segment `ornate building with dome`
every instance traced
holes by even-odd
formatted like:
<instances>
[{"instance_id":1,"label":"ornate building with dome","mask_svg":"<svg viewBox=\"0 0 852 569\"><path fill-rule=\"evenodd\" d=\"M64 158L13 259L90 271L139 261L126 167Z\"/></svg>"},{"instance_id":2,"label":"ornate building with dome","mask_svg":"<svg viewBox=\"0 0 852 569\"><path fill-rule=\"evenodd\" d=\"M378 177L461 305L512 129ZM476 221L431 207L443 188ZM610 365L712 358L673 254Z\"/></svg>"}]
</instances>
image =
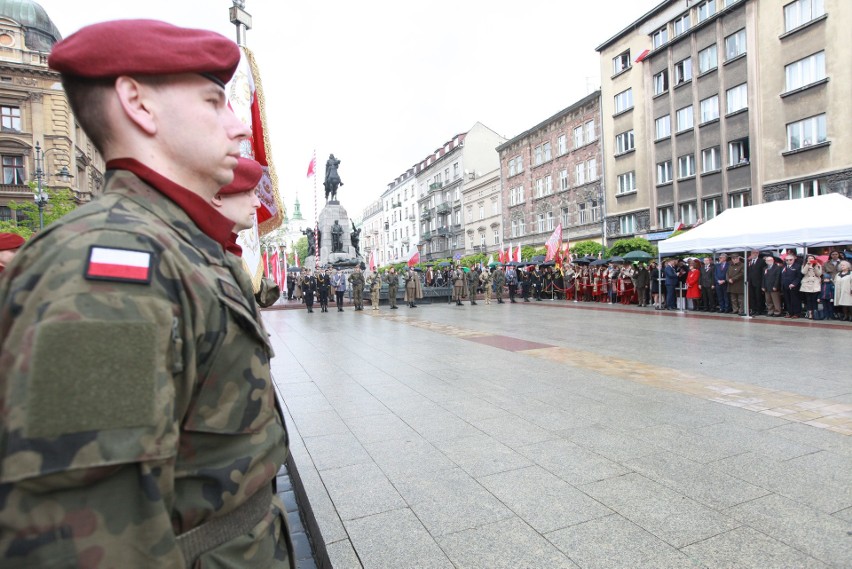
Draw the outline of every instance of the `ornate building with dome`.
<instances>
[{"instance_id":1,"label":"ornate building with dome","mask_svg":"<svg viewBox=\"0 0 852 569\"><path fill-rule=\"evenodd\" d=\"M0 220L10 220L13 212L7 205L11 201L33 200L34 193L27 183L36 181L36 144L41 150L42 188L70 188L77 203L85 203L101 191L104 179L104 161L75 120L60 82L60 75L47 67L47 58L53 46L62 37L44 9L33 0L0 0L0 157L2 161L2 177L0 181Z\"/></svg>"}]
</instances>

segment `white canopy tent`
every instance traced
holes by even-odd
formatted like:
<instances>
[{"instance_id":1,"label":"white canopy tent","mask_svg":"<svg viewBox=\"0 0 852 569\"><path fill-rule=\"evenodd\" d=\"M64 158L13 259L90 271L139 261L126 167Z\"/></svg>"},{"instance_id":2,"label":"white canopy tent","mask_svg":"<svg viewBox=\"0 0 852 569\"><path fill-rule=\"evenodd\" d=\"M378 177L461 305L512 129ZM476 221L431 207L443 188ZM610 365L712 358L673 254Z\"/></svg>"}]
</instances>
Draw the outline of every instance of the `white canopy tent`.
<instances>
[{"instance_id":1,"label":"white canopy tent","mask_svg":"<svg viewBox=\"0 0 852 569\"><path fill-rule=\"evenodd\" d=\"M786 247L828 246L852 243L852 200L840 194L833 193L803 199L779 201L753 206L726 210L716 217L687 232L659 243L658 247L661 255L668 255L685 252L710 252L745 251L751 249L778 249Z\"/></svg>"}]
</instances>

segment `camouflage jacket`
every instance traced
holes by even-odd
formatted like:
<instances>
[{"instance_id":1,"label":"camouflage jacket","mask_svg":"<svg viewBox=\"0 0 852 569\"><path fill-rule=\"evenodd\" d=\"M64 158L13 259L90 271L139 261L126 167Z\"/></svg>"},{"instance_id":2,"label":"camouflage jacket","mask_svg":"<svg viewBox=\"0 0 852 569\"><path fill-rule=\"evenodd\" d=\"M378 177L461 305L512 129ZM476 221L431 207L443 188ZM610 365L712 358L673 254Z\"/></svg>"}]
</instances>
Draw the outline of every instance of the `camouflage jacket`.
<instances>
[{"instance_id":1,"label":"camouflage jacket","mask_svg":"<svg viewBox=\"0 0 852 569\"><path fill-rule=\"evenodd\" d=\"M270 494L265 516L249 531L200 556L194 566L262 567L287 566L290 546L282 503L272 494L271 483L287 455L287 436L275 397L268 364L273 352L253 298L251 283L238 258L223 251L221 245L203 233L177 205L128 171L109 171L104 196L72 212L44 230L23 249L0 281L0 567L182 567L186 564L176 536L230 512L260 492ZM120 282L103 267L127 267L136 263Z\"/></svg>"},{"instance_id":2,"label":"camouflage jacket","mask_svg":"<svg viewBox=\"0 0 852 569\"><path fill-rule=\"evenodd\" d=\"M348 276L348 282L352 284L353 289L359 289L363 290L365 283L365 281L363 273L358 273L354 272Z\"/></svg>"}]
</instances>

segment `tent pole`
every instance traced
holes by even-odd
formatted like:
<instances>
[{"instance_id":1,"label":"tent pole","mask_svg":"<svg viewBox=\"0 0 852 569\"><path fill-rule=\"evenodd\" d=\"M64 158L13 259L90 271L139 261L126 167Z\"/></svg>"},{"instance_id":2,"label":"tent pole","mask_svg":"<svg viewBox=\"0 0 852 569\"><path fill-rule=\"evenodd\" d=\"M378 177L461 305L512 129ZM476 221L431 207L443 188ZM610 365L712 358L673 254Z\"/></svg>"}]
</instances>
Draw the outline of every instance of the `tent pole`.
<instances>
[{"instance_id":1,"label":"tent pole","mask_svg":"<svg viewBox=\"0 0 852 569\"><path fill-rule=\"evenodd\" d=\"M748 251L744 251L743 261L744 267L744 310L744 318L749 318L750 311L749 298L749 292L748 269L748 259L747 255Z\"/></svg>"}]
</instances>

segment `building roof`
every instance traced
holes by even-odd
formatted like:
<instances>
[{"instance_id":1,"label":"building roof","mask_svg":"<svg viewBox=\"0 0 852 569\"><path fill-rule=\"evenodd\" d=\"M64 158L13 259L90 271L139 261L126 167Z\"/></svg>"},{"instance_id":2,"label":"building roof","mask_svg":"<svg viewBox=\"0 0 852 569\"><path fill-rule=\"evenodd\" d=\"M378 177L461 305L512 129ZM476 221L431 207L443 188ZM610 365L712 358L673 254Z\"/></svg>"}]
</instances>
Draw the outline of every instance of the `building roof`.
<instances>
[{"instance_id":1,"label":"building roof","mask_svg":"<svg viewBox=\"0 0 852 569\"><path fill-rule=\"evenodd\" d=\"M648 12L633 22L625 28L595 48L599 52L605 49L625 35L636 30L649 19L677 0L664 0Z\"/></svg>"},{"instance_id":2,"label":"building roof","mask_svg":"<svg viewBox=\"0 0 852 569\"><path fill-rule=\"evenodd\" d=\"M509 147L516 142L525 138L538 130L586 105L596 99L600 97L601 91L597 90L582 99L536 125L498 146L496 149L498 153L504 149Z\"/></svg>"},{"instance_id":3,"label":"building roof","mask_svg":"<svg viewBox=\"0 0 852 569\"><path fill-rule=\"evenodd\" d=\"M34 51L49 52L55 43L62 39L60 32L48 15L44 8L32 0L0 0L0 16L8 18L20 24L24 30L26 47Z\"/></svg>"}]
</instances>

